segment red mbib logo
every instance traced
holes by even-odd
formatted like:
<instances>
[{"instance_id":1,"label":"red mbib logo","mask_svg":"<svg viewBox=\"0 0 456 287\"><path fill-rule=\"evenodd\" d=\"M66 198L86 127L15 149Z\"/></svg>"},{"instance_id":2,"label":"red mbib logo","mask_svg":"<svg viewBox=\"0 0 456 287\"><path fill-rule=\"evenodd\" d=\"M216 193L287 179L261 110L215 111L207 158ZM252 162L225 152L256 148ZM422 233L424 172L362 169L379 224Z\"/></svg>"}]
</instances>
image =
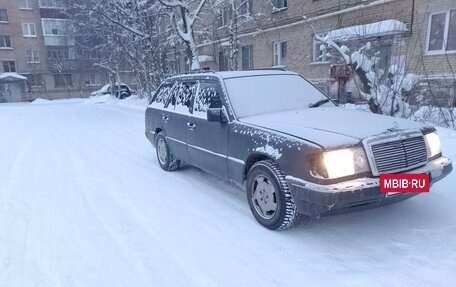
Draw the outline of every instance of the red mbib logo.
<instances>
[{"instance_id":1,"label":"red mbib logo","mask_svg":"<svg viewBox=\"0 0 456 287\"><path fill-rule=\"evenodd\" d=\"M430 178L429 174L380 174L380 192L429 192L430 188Z\"/></svg>"}]
</instances>

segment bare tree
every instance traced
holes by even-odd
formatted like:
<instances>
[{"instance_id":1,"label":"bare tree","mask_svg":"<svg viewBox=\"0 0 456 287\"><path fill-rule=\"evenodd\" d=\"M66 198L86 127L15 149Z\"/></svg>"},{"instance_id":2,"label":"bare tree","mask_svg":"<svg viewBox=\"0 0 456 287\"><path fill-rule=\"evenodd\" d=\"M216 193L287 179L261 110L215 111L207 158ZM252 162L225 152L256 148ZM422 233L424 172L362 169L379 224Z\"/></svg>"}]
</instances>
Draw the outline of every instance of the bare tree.
<instances>
[{"instance_id":1,"label":"bare tree","mask_svg":"<svg viewBox=\"0 0 456 287\"><path fill-rule=\"evenodd\" d=\"M177 33L186 46L186 53L190 63L191 70L199 70L200 68L197 45L195 40L194 25L201 11L207 0L199 0L196 2L193 0L157 0L163 5L168 8L170 18L174 28Z\"/></svg>"},{"instance_id":2,"label":"bare tree","mask_svg":"<svg viewBox=\"0 0 456 287\"><path fill-rule=\"evenodd\" d=\"M240 32L244 26L255 19L255 15L251 13L251 5L253 5L253 1L249 0L210 0L210 7L215 14L218 21L217 25L223 27L228 36L229 60L229 70L238 70L239 39L238 38Z\"/></svg>"},{"instance_id":3,"label":"bare tree","mask_svg":"<svg viewBox=\"0 0 456 287\"><path fill-rule=\"evenodd\" d=\"M134 71L140 90L149 96L164 77L175 72L175 57L168 59L167 55L171 52L176 51L172 29L169 24L169 10L157 0L142 1L138 0L125 1L121 0L104 0L100 1L90 0L85 0L72 5L76 12L72 14L77 18L79 33L84 36L89 35L93 38L91 43L97 43L89 48L99 51L104 57L95 65L105 69L109 72L112 85L120 81L119 70L127 66Z\"/></svg>"}]
</instances>

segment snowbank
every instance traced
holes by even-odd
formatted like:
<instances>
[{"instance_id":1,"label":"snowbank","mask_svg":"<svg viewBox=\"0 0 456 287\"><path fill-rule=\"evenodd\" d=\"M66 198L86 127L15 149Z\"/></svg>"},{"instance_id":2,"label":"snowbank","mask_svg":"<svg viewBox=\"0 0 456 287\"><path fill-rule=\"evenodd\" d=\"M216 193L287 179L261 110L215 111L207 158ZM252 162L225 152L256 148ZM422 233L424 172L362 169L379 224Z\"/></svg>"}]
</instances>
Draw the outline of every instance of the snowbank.
<instances>
[{"instance_id":1,"label":"snowbank","mask_svg":"<svg viewBox=\"0 0 456 287\"><path fill-rule=\"evenodd\" d=\"M38 98L36 99L30 103L34 105L45 104L51 104L52 102L53 101L46 99Z\"/></svg>"},{"instance_id":2,"label":"snowbank","mask_svg":"<svg viewBox=\"0 0 456 287\"><path fill-rule=\"evenodd\" d=\"M147 97L143 97L141 98L137 95L133 95L117 102L120 105L134 107L140 107L145 109L148 106L149 102L148 98Z\"/></svg>"},{"instance_id":3,"label":"snowbank","mask_svg":"<svg viewBox=\"0 0 456 287\"><path fill-rule=\"evenodd\" d=\"M407 107L404 113L408 119L420 122L430 123L430 124L444 128L451 128L456 129L456 107L452 110L449 108L442 108L430 106L419 107L417 111L413 111L411 106L407 105ZM366 104L344 104L338 106L350 110L356 110L360 111L371 112L369 106Z\"/></svg>"},{"instance_id":4,"label":"snowbank","mask_svg":"<svg viewBox=\"0 0 456 287\"><path fill-rule=\"evenodd\" d=\"M87 103L98 104L103 103L114 102L119 100L115 97L109 94L105 95L97 95L90 97L83 102Z\"/></svg>"},{"instance_id":5,"label":"snowbank","mask_svg":"<svg viewBox=\"0 0 456 287\"><path fill-rule=\"evenodd\" d=\"M456 129L456 108L452 109L448 108L443 108L428 106L423 106L418 109L411 117L410 119L417 121L429 122L435 125L443 127L448 127Z\"/></svg>"},{"instance_id":6,"label":"snowbank","mask_svg":"<svg viewBox=\"0 0 456 287\"><path fill-rule=\"evenodd\" d=\"M112 95L107 94L109 95L96 95L84 100L84 103L91 104L111 104L136 108L145 110L149 103L147 97L140 98L140 96L138 95L133 95L122 100L119 99Z\"/></svg>"},{"instance_id":7,"label":"snowbank","mask_svg":"<svg viewBox=\"0 0 456 287\"><path fill-rule=\"evenodd\" d=\"M339 106L349 110L355 110L360 111L371 112L368 105L366 104L350 104L349 103L340 105Z\"/></svg>"}]
</instances>

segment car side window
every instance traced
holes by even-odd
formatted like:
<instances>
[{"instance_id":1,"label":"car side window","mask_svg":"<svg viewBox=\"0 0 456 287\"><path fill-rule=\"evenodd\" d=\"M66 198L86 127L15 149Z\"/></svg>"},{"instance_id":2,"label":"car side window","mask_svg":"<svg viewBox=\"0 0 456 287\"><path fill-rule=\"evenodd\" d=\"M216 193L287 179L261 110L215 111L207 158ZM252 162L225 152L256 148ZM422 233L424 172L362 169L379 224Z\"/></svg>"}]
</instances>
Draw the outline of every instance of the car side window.
<instances>
[{"instance_id":1,"label":"car side window","mask_svg":"<svg viewBox=\"0 0 456 287\"><path fill-rule=\"evenodd\" d=\"M207 114L206 113L209 108L222 108L222 103L220 95L221 95L219 85L215 82L202 82L199 89L198 93L194 101L193 108L193 114L198 117L207 118Z\"/></svg>"},{"instance_id":2,"label":"car side window","mask_svg":"<svg viewBox=\"0 0 456 287\"><path fill-rule=\"evenodd\" d=\"M153 107L162 109L167 107L171 96L171 92L173 87L170 83L166 83L161 85L159 89L155 95L153 100L150 106Z\"/></svg>"},{"instance_id":3,"label":"car side window","mask_svg":"<svg viewBox=\"0 0 456 287\"><path fill-rule=\"evenodd\" d=\"M174 110L180 113L189 113L190 111L191 100L195 95L197 91L198 87L198 82L194 81L179 81L174 84L171 94L171 102L169 108Z\"/></svg>"}]
</instances>

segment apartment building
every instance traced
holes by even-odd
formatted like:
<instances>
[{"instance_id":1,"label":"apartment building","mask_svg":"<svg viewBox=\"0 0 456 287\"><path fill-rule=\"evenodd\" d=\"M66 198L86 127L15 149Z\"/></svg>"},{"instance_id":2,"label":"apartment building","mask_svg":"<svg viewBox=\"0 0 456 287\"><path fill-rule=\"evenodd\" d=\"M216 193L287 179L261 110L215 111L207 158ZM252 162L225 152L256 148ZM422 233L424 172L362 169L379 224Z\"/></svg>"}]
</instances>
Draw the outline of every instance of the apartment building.
<instances>
[{"instance_id":1,"label":"apartment building","mask_svg":"<svg viewBox=\"0 0 456 287\"><path fill-rule=\"evenodd\" d=\"M207 37L200 39L199 51L203 68L228 71L231 59L230 42L233 38L233 31L230 20L236 19L237 27L236 40L239 45L238 55L235 60L239 69L246 69L270 67L281 67L298 72L309 79L331 96L338 97L340 93L339 75L331 74L331 67L335 65L343 66L344 62L338 51L316 40L315 35L319 35L349 49L350 53L358 50L368 43L372 51L379 59L377 66L387 74L393 67L396 73L415 74L420 81L412 91L417 95L442 99L441 104L446 104L445 100L455 96L456 46L456 0L437 0L433 1L417 0L277 0L268 1L238 1L235 19L230 5L222 6L216 16L203 16ZM360 86L354 87L350 79L345 79L343 89L357 95ZM350 78L357 76L352 70Z\"/></svg>"},{"instance_id":2,"label":"apartment building","mask_svg":"<svg viewBox=\"0 0 456 287\"><path fill-rule=\"evenodd\" d=\"M64 11L65 5L64 0L0 0L0 73L5 72L17 73L27 78L21 89L20 100L29 101L39 97L49 99L88 96L94 90L109 82L107 71L93 65L101 56L84 46L78 44L78 36L75 35L73 22Z\"/></svg>"}]
</instances>

